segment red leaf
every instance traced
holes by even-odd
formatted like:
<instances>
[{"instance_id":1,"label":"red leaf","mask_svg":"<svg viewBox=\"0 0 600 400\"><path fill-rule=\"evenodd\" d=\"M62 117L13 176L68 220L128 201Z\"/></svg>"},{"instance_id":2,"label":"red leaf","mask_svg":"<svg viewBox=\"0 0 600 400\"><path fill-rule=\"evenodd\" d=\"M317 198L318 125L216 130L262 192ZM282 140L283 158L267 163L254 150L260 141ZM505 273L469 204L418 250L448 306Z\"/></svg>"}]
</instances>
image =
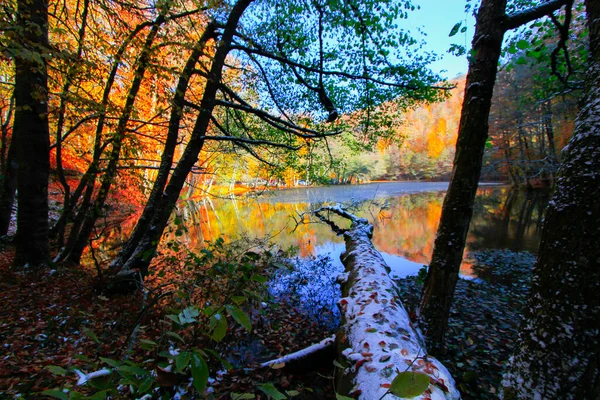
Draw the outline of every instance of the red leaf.
<instances>
[{"instance_id":1,"label":"red leaf","mask_svg":"<svg viewBox=\"0 0 600 400\"><path fill-rule=\"evenodd\" d=\"M370 365L365 365L365 370L367 370L369 372L373 372L377 371L377 368Z\"/></svg>"}]
</instances>

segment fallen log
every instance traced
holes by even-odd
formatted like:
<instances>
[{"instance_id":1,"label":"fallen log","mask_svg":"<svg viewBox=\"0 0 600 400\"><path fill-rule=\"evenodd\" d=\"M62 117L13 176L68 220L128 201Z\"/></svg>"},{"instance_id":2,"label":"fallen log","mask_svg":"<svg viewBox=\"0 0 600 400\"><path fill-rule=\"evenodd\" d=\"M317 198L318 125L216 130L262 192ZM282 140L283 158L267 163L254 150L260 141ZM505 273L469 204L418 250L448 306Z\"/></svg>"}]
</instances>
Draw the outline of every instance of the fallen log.
<instances>
[{"instance_id":1,"label":"fallen log","mask_svg":"<svg viewBox=\"0 0 600 400\"><path fill-rule=\"evenodd\" d=\"M427 354L421 334L413 327L409 317L399 298L399 289L389 275L390 269L385 263L381 255L372 245L373 226L365 219L359 218L348 212L340 205L319 208L313 212L317 217L331 225L336 225L330 217L332 213L351 221L350 229L336 227L344 236L346 251L340 256L346 272L338 278L342 287L342 298L337 302L343 318L336 336L338 358L336 364L336 391L341 395L367 400L402 398L435 399L459 399L460 395L448 370L436 359Z\"/></svg>"},{"instance_id":2,"label":"fallen log","mask_svg":"<svg viewBox=\"0 0 600 400\"><path fill-rule=\"evenodd\" d=\"M284 368L293 371L307 371L319 368L322 364L323 360L327 360L327 366L331 366L331 362L335 357L335 334L317 343L295 352L276 359L264 362L260 364L261 368L267 367L272 368Z\"/></svg>"}]
</instances>

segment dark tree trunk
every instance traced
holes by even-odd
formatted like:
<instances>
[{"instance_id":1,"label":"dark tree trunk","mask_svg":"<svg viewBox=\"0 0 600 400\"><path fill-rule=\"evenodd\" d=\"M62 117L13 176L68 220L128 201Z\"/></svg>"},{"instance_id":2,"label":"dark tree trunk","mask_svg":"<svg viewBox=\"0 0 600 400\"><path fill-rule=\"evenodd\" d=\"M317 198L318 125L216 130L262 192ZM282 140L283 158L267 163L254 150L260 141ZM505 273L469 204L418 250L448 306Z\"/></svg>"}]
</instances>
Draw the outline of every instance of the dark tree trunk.
<instances>
[{"instance_id":1,"label":"dark tree trunk","mask_svg":"<svg viewBox=\"0 0 600 400\"><path fill-rule=\"evenodd\" d=\"M15 265L24 265L39 266L47 263L49 255L48 232L48 195L49 159L48 94L47 76L48 38L48 4L46 0L18 0L17 28L19 37L18 53L15 59L15 116L12 139L16 141L16 153L18 164L18 204Z\"/></svg>"},{"instance_id":2,"label":"dark tree trunk","mask_svg":"<svg viewBox=\"0 0 600 400\"><path fill-rule=\"evenodd\" d=\"M550 169L550 172L552 179L551 185L555 180L557 165L557 158L556 148L554 140L554 132L552 122L552 106L550 101L546 101L543 105L544 121L544 130L547 138L548 144L548 161Z\"/></svg>"},{"instance_id":3,"label":"dark tree trunk","mask_svg":"<svg viewBox=\"0 0 600 400\"><path fill-rule=\"evenodd\" d=\"M554 192L546 213L543 227L540 254L534 267L532 287L520 331L516 350L511 359L503 382L506 399L530 399L532 393L538 393L540 398L567 399L600 399L600 231L600 187L597 182L600 177L600 4L596 1L586 0L591 55L582 106L577 118L573 137L563 153L563 158Z\"/></svg>"},{"instance_id":4,"label":"dark tree trunk","mask_svg":"<svg viewBox=\"0 0 600 400\"><path fill-rule=\"evenodd\" d=\"M13 140L11 140L8 149L5 166L3 171L0 192L0 236L6 235L8 232L13 209L17 184L18 163L16 157L16 145L13 135Z\"/></svg>"},{"instance_id":5,"label":"dark tree trunk","mask_svg":"<svg viewBox=\"0 0 600 400\"><path fill-rule=\"evenodd\" d=\"M146 211L152 216L150 220L149 227L144 233L139 242L123 265L120 275L129 275L133 269L139 269L142 277L147 274L150 261L154 256L162 235L181 192L187 176L197 161L198 156L204 145L205 137L215 105L216 95L221 83L222 73L226 58L230 50L232 40L240 18L253 0L238 0L232 9L215 53L200 105L200 111L198 115L189 141L162 194L156 203L149 205L150 209Z\"/></svg>"},{"instance_id":6,"label":"dark tree trunk","mask_svg":"<svg viewBox=\"0 0 600 400\"><path fill-rule=\"evenodd\" d=\"M488 120L497 68L504 32L501 22L505 14L506 0L483 0L479 10L473 45L474 60L470 64L466 84L451 182L444 200L441 219L436 238L431 262L423 290L420 306L420 316L430 351L434 354L439 350L442 343L464 249L467 232L473 211L473 205L481 170L483 154L488 133Z\"/></svg>"},{"instance_id":7,"label":"dark tree trunk","mask_svg":"<svg viewBox=\"0 0 600 400\"><path fill-rule=\"evenodd\" d=\"M147 36L140 55L138 59L133 81L128 93L125 105L120 117L111 141L112 147L108 157L108 164L102 177L101 184L93 204L89 201L93 186L89 185L84 199L90 204L89 209L83 206L76 218L76 222L70 233L68 242L59 259L78 264L96 223L102 212L116 173L123 141L127 130L127 125L132 114L135 101L150 60L151 47L165 17L160 17L152 27Z\"/></svg>"},{"instance_id":8,"label":"dark tree trunk","mask_svg":"<svg viewBox=\"0 0 600 400\"><path fill-rule=\"evenodd\" d=\"M71 195L70 200L65 202L61 216L51 231L51 235L64 236L64 232L67 225L72 220L74 211L82 195L84 196L79 208L80 211L71 230L75 232L78 232L89 209L92 196L97 177L100 172L100 160L105 148L102 141L104 128L107 117L107 110L109 105L110 95L120 67L122 63L122 59L128 47L138 34L144 29L149 26L154 26L161 23L164 17L160 16L154 21L141 23L132 31L121 45L113 58L113 62L109 76L104 86L102 99L99 105L100 110L97 124L96 125L93 154L91 162L76 188ZM60 253L55 261L60 261L63 254L67 254L66 249ZM66 246L68 249L72 243ZM80 34L85 32L80 31Z\"/></svg>"},{"instance_id":9,"label":"dark tree trunk","mask_svg":"<svg viewBox=\"0 0 600 400\"><path fill-rule=\"evenodd\" d=\"M169 176L173 162L175 150L177 145L181 118L183 114L184 102L190 79L198 61L200 58L208 41L216 37L216 24L210 22L206 28L202 36L192 51L180 76L173 99L167 137L162 153L160 167L149 197L141 217L137 223L124 248L113 262L110 268L116 268L121 267L124 261L129 259L151 226L152 218L156 214L157 204L159 203Z\"/></svg>"},{"instance_id":10,"label":"dark tree trunk","mask_svg":"<svg viewBox=\"0 0 600 400\"><path fill-rule=\"evenodd\" d=\"M443 346L443 339L462 258L468 229L473 211L473 206L481 171L482 159L488 132L488 121L491 102L503 37L506 30L513 29L556 10L565 4L566 0L549 1L529 10L506 16L505 12L506 0L482 0L478 14L472 52L474 56L468 71L451 182L444 200L441 218L436 238L431 262L423 290L419 309L421 322L431 351L435 355Z\"/></svg>"},{"instance_id":11,"label":"dark tree trunk","mask_svg":"<svg viewBox=\"0 0 600 400\"><path fill-rule=\"evenodd\" d=\"M56 174L64 192L63 201L63 210L71 209L70 205L71 197L71 189L66 178L62 162L62 138L67 108L67 97L74 78L77 72L77 64L73 63L68 69L66 74L65 79L60 97L60 103L58 109L55 138L56 138L56 151L55 155L56 165ZM80 58L83 51L83 44L87 26L87 19L89 8L89 0L85 0L83 4L83 10L81 16L81 24L78 35L77 62ZM62 247L64 243L64 229L61 226L56 232L58 236L58 248Z\"/></svg>"}]
</instances>

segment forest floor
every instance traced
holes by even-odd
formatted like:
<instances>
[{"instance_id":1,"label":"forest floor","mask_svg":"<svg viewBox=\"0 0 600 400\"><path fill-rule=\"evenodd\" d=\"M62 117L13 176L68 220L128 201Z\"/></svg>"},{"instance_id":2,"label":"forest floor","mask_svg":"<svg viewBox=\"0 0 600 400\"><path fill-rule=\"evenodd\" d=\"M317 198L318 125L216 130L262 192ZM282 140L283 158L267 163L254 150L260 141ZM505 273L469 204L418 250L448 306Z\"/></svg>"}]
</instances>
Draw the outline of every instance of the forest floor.
<instances>
[{"instance_id":1,"label":"forest floor","mask_svg":"<svg viewBox=\"0 0 600 400\"><path fill-rule=\"evenodd\" d=\"M11 246L3 243L0 255L0 398L45 398L38 393L48 389L74 387L77 377L73 372L74 368L90 370L90 364L102 357L119 360L124 358L131 342L130 337L144 304L143 296L139 292L127 295L105 296L97 290L94 271L79 268L38 271L15 271L10 266L13 254ZM500 385L502 368L512 350L529 282L533 258L530 254L504 251L487 251L474 254L476 269L482 278L475 281L459 280L447 336L448 350L441 360L448 367L465 399L496 398ZM292 297L288 300L266 305L268 317L253 314L253 333L246 333L240 326L230 325L227 337L215 350L230 355L228 359L237 369L211 374L209 398L232 398L231 393L251 393L258 399L267 399L264 388L272 385L281 392L297 399L334 399L332 360L326 356L289 369L252 369L256 363L294 352L331 335L335 329L330 319L317 320L300 307L297 300ZM158 338L169 303L160 303L145 313L142 321L144 328L128 356L132 361L148 357L148 349L139 345L139 339ZM415 277L399 281L405 295L404 302L409 311L414 309L420 288ZM160 391L165 399L175 396L174 383L162 382ZM182 399L195 397L183 394Z\"/></svg>"}]
</instances>

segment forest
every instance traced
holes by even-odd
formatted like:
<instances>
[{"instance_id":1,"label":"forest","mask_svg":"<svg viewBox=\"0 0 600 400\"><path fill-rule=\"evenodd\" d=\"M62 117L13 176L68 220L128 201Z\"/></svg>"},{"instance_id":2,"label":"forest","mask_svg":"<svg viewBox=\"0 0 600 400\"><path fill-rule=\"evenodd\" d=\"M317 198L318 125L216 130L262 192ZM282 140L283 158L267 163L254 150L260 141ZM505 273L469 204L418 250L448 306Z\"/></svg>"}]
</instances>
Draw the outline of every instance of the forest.
<instances>
[{"instance_id":1,"label":"forest","mask_svg":"<svg viewBox=\"0 0 600 400\"><path fill-rule=\"evenodd\" d=\"M468 70L450 79L432 67L443 55L426 49L436 38L415 27L421 0L4 0L0 14L0 398L53 399L485 399L600 399L600 141L600 3L595 0L464 0L464 20L451 21L449 55L468 61Z\"/></svg>"}]
</instances>

